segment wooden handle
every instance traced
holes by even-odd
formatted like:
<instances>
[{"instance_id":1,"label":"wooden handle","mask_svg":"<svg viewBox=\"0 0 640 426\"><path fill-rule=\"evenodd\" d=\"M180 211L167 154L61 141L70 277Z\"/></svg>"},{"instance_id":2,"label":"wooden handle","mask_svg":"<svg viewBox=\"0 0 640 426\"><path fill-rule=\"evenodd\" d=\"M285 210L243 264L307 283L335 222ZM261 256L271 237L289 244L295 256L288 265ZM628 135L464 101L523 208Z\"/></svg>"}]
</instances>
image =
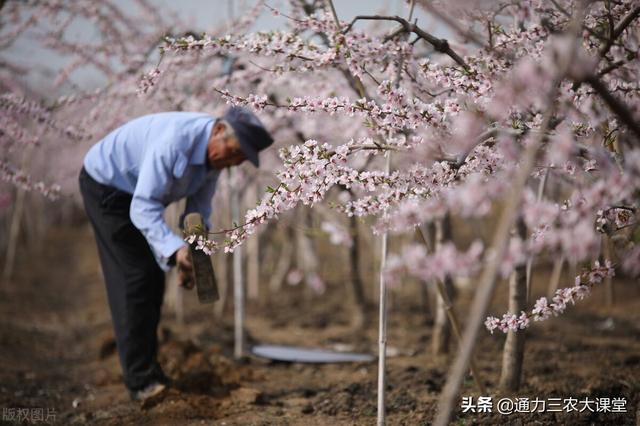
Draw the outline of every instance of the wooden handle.
<instances>
[{"instance_id":1,"label":"wooden handle","mask_svg":"<svg viewBox=\"0 0 640 426\"><path fill-rule=\"evenodd\" d=\"M190 233L196 233L204 231L204 225L202 217L199 213L190 213L185 216L184 221L184 228L185 232Z\"/></svg>"},{"instance_id":2,"label":"wooden handle","mask_svg":"<svg viewBox=\"0 0 640 426\"><path fill-rule=\"evenodd\" d=\"M190 252L193 265L193 272L198 298L201 303L210 303L219 299L219 295L211 258L201 250L196 250L196 244L195 242L190 245ZM186 234L196 234L206 236L206 232L202 217L199 213L190 213L185 216L183 223L184 225L184 230Z\"/></svg>"}]
</instances>

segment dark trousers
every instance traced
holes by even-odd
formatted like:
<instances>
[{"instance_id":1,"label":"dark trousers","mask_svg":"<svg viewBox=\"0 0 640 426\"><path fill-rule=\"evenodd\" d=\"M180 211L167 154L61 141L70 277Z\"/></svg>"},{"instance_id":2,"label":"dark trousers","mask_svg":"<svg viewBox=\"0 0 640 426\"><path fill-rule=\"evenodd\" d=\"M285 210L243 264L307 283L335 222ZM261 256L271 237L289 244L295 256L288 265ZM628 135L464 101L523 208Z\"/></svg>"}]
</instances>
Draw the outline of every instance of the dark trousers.
<instances>
[{"instance_id":1,"label":"dark trousers","mask_svg":"<svg viewBox=\"0 0 640 426\"><path fill-rule=\"evenodd\" d=\"M131 390L141 389L155 380L162 380L164 376L157 360L157 327L159 322L165 286L164 272L159 267L145 238L130 220L129 212L132 195L112 187L98 183L83 168L79 177L80 188L87 214L93 226L104 277L120 361L126 386Z\"/></svg>"}]
</instances>

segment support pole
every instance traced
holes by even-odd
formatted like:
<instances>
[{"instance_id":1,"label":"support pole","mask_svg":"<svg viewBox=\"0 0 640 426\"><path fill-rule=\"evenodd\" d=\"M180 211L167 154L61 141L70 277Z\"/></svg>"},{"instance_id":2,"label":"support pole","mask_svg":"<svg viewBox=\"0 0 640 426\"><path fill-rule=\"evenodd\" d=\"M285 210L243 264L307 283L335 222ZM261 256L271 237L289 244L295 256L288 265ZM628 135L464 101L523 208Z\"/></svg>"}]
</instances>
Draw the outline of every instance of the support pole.
<instances>
[{"instance_id":1,"label":"support pole","mask_svg":"<svg viewBox=\"0 0 640 426\"><path fill-rule=\"evenodd\" d=\"M377 426L385 426L385 397L386 379L385 374L386 352L387 330L387 290L384 275L386 264L387 247L388 233L385 231L382 236L381 245L381 255L379 277L379 322L378 383L377 416ZM385 171L388 175L390 171L391 152L387 152Z\"/></svg>"}]
</instances>

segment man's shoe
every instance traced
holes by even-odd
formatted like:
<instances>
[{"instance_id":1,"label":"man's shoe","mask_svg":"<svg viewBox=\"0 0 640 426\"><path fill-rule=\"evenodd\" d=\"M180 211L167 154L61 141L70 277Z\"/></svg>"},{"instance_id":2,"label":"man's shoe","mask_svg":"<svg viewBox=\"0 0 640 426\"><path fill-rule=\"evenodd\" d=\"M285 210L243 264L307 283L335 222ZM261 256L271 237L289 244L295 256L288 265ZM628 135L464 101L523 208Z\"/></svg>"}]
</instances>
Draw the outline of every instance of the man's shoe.
<instances>
[{"instance_id":1,"label":"man's shoe","mask_svg":"<svg viewBox=\"0 0 640 426\"><path fill-rule=\"evenodd\" d=\"M139 401L143 402L149 399L159 395L163 393L167 389L166 385L158 382L154 382L141 389L133 391L130 391L130 396L132 401Z\"/></svg>"}]
</instances>

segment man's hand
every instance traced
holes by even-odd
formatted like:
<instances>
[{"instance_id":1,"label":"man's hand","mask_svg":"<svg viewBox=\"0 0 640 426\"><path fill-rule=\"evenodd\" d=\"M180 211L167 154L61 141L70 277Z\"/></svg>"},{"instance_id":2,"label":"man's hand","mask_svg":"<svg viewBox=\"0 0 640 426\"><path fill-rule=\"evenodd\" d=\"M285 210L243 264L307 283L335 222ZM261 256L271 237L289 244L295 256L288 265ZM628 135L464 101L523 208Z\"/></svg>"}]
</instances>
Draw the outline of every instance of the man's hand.
<instances>
[{"instance_id":1,"label":"man's hand","mask_svg":"<svg viewBox=\"0 0 640 426\"><path fill-rule=\"evenodd\" d=\"M179 286L188 289L192 289L195 283L193 277L193 270L189 248L189 247L183 245L176 253L176 265L178 269L178 282Z\"/></svg>"}]
</instances>

